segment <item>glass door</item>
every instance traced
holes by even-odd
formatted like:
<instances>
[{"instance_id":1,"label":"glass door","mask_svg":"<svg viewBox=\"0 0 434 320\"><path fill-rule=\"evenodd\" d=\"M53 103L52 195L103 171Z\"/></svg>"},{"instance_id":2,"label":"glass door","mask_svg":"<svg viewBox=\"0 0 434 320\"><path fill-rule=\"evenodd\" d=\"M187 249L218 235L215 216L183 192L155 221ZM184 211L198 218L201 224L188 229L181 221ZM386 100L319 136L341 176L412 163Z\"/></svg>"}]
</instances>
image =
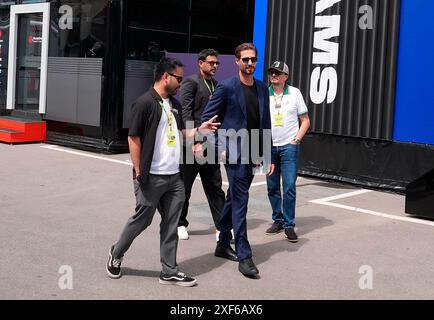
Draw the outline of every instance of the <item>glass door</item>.
<instances>
[{"instance_id":1,"label":"glass door","mask_svg":"<svg viewBox=\"0 0 434 320\"><path fill-rule=\"evenodd\" d=\"M31 13L27 14L21 14L19 17L18 26L16 80L16 96L15 109L39 113L40 84L41 64L42 34L43 17L42 13Z\"/></svg>"},{"instance_id":2,"label":"glass door","mask_svg":"<svg viewBox=\"0 0 434 320\"><path fill-rule=\"evenodd\" d=\"M34 3L36 4L11 5L10 21L8 78L7 93L7 109L28 113L44 114L46 110L46 93L47 77L48 55L49 35L50 3Z\"/></svg>"},{"instance_id":3,"label":"glass door","mask_svg":"<svg viewBox=\"0 0 434 320\"><path fill-rule=\"evenodd\" d=\"M7 86L7 82L8 58L8 49L9 39L10 17L9 19L10 11L10 7L2 7L2 4L0 2L0 112L6 108Z\"/></svg>"}]
</instances>

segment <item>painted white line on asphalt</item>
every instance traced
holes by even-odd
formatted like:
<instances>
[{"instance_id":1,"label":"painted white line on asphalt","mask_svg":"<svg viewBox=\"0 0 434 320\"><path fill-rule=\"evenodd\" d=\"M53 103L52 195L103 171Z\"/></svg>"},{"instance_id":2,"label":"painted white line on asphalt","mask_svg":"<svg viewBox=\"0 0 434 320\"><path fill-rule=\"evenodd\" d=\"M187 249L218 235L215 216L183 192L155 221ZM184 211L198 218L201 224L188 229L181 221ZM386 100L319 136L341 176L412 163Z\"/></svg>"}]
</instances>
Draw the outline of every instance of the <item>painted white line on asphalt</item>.
<instances>
[{"instance_id":1,"label":"painted white line on asphalt","mask_svg":"<svg viewBox=\"0 0 434 320\"><path fill-rule=\"evenodd\" d=\"M434 222L425 220L407 217L403 217L370 210L349 206L331 202L330 201L346 198L371 192L373 191L367 190L361 190L352 192L332 197L308 201L311 203L333 207L355 212L358 213L363 213L384 218L406 222L414 223L423 225L432 226L434 227Z\"/></svg>"},{"instance_id":2,"label":"painted white line on asphalt","mask_svg":"<svg viewBox=\"0 0 434 320\"><path fill-rule=\"evenodd\" d=\"M373 211L339 204L328 202L316 202L314 203L318 204L335 207L355 212L368 214L385 218L396 220L413 223L425 225L434 227L434 222L413 218L397 216L389 214Z\"/></svg>"},{"instance_id":3,"label":"painted white line on asphalt","mask_svg":"<svg viewBox=\"0 0 434 320\"><path fill-rule=\"evenodd\" d=\"M41 146L41 148L57 151L75 155L91 158L110 162L117 163L125 165L132 166L132 162L129 160L125 160L125 161L107 158L105 157L97 156L86 153L75 151L67 150L54 145L50 145L48 146ZM254 187L266 185L266 181L262 181L264 182L252 183L251 186ZM229 183L225 181L221 181L223 185L227 186L230 184ZM199 176L195 179L200 180L201 180Z\"/></svg>"},{"instance_id":4,"label":"painted white line on asphalt","mask_svg":"<svg viewBox=\"0 0 434 320\"><path fill-rule=\"evenodd\" d=\"M367 193L372 192L371 190L360 190L356 191L334 196L320 199L309 201L313 203L324 202L328 202L340 199L342 199L359 195Z\"/></svg>"},{"instance_id":5,"label":"painted white line on asphalt","mask_svg":"<svg viewBox=\"0 0 434 320\"><path fill-rule=\"evenodd\" d=\"M91 158L110 162L117 163L125 165L132 166L132 165L131 161L127 160L125 161L107 158L105 157L97 156L85 153L74 151L68 150L54 146L41 146L42 148L57 151L75 155Z\"/></svg>"}]
</instances>

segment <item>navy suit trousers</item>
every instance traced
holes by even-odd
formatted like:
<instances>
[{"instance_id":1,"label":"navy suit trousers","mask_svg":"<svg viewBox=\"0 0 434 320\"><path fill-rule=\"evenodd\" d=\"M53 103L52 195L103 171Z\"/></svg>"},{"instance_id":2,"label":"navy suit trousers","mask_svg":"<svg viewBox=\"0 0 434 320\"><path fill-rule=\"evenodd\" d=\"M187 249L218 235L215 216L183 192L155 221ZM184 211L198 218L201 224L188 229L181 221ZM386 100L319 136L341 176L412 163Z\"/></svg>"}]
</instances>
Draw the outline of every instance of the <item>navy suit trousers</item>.
<instances>
[{"instance_id":1,"label":"navy suit trousers","mask_svg":"<svg viewBox=\"0 0 434 320\"><path fill-rule=\"evenodd\" d=\"M250 164L226 164L225 167L229 183L229 187L227 194L222 216L219 225L220 234L219 243L225 247L230 245L231 235L231 228L234 228L235 248L238 259L241 260L252 257L252 252L247 235L247 223L246 218L248 206L249 194L249 189L254 177L253 172L253 166Z\"/></svg>"}]
</instances>

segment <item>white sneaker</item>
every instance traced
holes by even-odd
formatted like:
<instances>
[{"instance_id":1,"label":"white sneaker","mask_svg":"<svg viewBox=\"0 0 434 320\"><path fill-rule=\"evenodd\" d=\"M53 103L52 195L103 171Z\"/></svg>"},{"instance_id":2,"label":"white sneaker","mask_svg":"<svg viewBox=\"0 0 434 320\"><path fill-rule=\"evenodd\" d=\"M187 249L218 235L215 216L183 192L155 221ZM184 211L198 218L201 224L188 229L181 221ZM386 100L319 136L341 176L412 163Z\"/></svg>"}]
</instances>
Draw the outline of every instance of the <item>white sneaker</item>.
<instances>
[{"instance_id":1,"label":"white sneaker","mask_svg":"<svg viewBox=\"0 0 434 320\"><path fill-rule=\"evenodd\" d=\"M219 237L220 231L218 230L216 230L216 242L220 241L219 240ZM234 233L233 229L231 229L232 239L233 241L234 239Z\"/></svg>"},{"instance_id":2,"label":"white sneaker","mask_svg":"<svg viewBox=\"0 0 434 320\"><path fill-rule=\"evenodd\" d=\"M179 240L187 240L189 239L189 235L186 228L187 227L181 226L180 227L179 226L177 230L178 232L178 236Z\"/></svg>"}]
</instances>

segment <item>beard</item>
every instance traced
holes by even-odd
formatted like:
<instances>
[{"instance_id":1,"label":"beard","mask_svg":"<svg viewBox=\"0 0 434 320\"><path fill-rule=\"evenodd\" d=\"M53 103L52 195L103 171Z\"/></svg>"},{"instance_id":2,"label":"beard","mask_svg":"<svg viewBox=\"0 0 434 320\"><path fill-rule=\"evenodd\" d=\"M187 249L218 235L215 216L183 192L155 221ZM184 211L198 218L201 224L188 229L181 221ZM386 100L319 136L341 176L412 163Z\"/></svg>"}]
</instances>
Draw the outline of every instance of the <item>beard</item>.
<instances>
[{"instance_id":1,"label":"beard","mask_svg":"<svg viewBox=\"0 0 434 320\"><path fill-rule=\"evenodd\" d=\"M248 68L247 66L246 68L242 68L241 71L243 74L248 75L252 75L254 73L255 69L254 67Z\"/></svg>"},{"instance_id":2,"label":"beard","mask_svg":"<svg viewBox=\"0 0 434 320\"><path fill-rule=\"evenodd\" d=\"M165 87L165 91L170 95L175 95L177 93L178 87L172 87L168 85Z\"/></svg>"},{"instance_id":3,"label":"beard","mask_svg":"<svg viewBox=\"0 0 434 320\"><path fill-rule=\"evenodd\" d=\"M213 77L215 75L216 71L217 70L211 70L207 71L203 71L204 74L210 77Z\"/></svg>"}]
</instances>

